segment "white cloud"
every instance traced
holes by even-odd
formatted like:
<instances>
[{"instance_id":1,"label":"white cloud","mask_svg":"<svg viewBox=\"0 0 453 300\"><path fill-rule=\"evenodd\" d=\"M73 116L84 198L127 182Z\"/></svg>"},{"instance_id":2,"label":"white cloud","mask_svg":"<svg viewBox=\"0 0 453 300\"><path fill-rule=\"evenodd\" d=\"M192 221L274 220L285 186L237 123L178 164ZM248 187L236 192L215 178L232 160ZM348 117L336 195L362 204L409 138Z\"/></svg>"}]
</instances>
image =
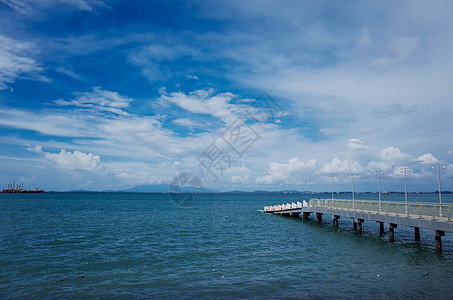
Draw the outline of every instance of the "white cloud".
<instances>
[{"instance_id":1,"label":"white cloud","mask_svg":"<svg viewBox=\"0 0 453 300\"><path fill-rule=\"evenodd\" d=\"M120 95L116 92L114 92L103 90L99 87L94 87L92 92L77 93L77 98L73 100L68 101L60 99L53 102L56 104L62 106L74 106L88 109L92 109L100 111L106 111L114 113L120 115L127 115L129 114L125 111L121 108L127 108L132 99Z\"/></svg>"},{"instance_id":2,"label":"white cloud","mask_svg":"<svg viewBox=\"0 0 453 300\"><path fill-rule=\"evenodd\" d=\"M26 0L0 0L2 2L9 6L13 9L20 13L25 14L31 13L32 9Z\"/></svg>"},{"instance_id":3,"label":"white cloud","mask_svg":"<svg viewBox=\"0 0 453 300\"><path fill-rule=\"evenodd\" d=\"M368 148L367 146L362 143L364 142L359 139L355 138L352 138L348 140L347 147L349 151L358 150L364 150Z\"/></svg>"},{"instance_id":4,"label":"white cloud","mask_svg":"<svg viewBox=\"0 0 453 300\"><path fill-rule=\"evenodd\" d=\"M74 7L80 10L89 11L91 12L95 10L96 7L105 7L104 1L96 0L48 0L44 1L28 0L0 0L0 2L3 2L19 13L27 15L30 15L44 9L61 4L66 4L70 6Z\"/></svg>"},{"instance_id":5,"label":"white cloud","mask_svg":"<svg viewBox=\"0 0 453 300\"><path fill-rule=\"evenodd\" d=\"M423 164L435 164L439 162L440 161L431 154L432 153L426 153L428 154L424 154L418 157L416 160Z\"/></svg>"},{"instance_id":6,"label":"white cloud","mask_svg":"<svg viewBox=\"0 0 453 300\"><path fill-rule=\"evenodd\" d=\"M205 89L192 92L187 95L181 92L176 92L168 94L162 89L161 99L173 103L186 110L192 113L210 115L219 119L228 124L236 120L238 116L238 112L242 109L243 111L246 106L230 103L234 96L232 93L223 93L215 94L213 89Z\"/></svg>"},{"instance_id":7,"label":"white cloud","mask_svg":"<svg viewBox=\"0 0 453 300\"><path fill-rule=\"evenodd\" d=\"M34 59L32 57L34 50L34 45L28 42L22 42L8 38L4 36L0 35L0 90L4 90L10 88L7 84L14 83L16 79L21 77L26 78L44 81L48 81L49 80L41 75L44 70L42 66Z\"/></svg>"},{"instance_id":8,"label":"white cloud","mask_svg":"<svg viewBox=\"0 0 453 300\"><path fill-rule=\"evenodd\" d=\"M320 169L319 172L322 174L342 174L355 173L359 173L363 171L363 168L358 162L350 160L342 160L339 158L333 158L331 162L329 163L324 163Z\"/></svg>"},{"instance_id":9,"label":"white cloud","mask_svg":"<svg viewBox=\"0 0 453 300\"><path fill-rule=\"evenodd\" d=\"M83 78L79 75L75 73L71 70L64 68L66 67L60 66L54 70L60 73L64 74L75 79L77 79L79 80Z\"/></svg>"},{"instance_id":10,"label":"white cloud","mask_svg":"<svg viewBox=\"0 0 453 300\"><path fill-rule=\"evenodd\" d=\"M189 129L196 128L202 128L207 126L209 124L203 124L195 121L191 119L185 118L180 118L172 120L172 123L189 128Z\"/></svg>"},{"instance_id":11,"label":"white cloud","mask_svg":"<svg viewBox=\"0 0 453 300\"><path fill-rule=\"evenodd\" d=\"M380 151L379 156L382 161L370 161L368 164L368 169L370 172L379 171L387 171L393 168L395 164L406 162L411 160L411 156L402 152L399 148L390 146L385 148Z\"/></svg>"},{"instance_id":12,"label":"white cloud","mask_svg":"<svg viewBox=\"0 0 453 300\"><path fill-rule=\"evenodd\" d=\"M393 164L388 162L381 162L371 161L370 163L369 161L367 168L370 172L381 171L386 171L390 170L393 166Z\"/></svg>"},{"instance_id":13,"label":"white cloud","mask_svg":"<svg viewBox=\"0 0 453 300\"><path fill-rule=\"evenodd\" d=\"M317 162L316 159L312 159L306 162L300 160L296 157L288 160L288 163L282 163L272 162L269 164L269 168L266 175L262 177L257 178L256 182L261 184L286 183L297 183L299 179L298 173L307 170L313 170L315 167Z\"/></svg>"},{"instance_id":14,"label":"white cloud","mask_svg":"<svg viewBox=\"0 0 453 300\"><path fill-rule=\"evenodd\" d=\"M400 161L409 160L410 156L406 154L403 153L399 148L393 147L385 147L380 153L380 158L385 161L396 162Z\"/></svg>"},{"instance_id":15,"label":"white cloud","mask_svg":"<svg viewBox=\"0 0 453 300\"><path fill-rule=\"evenodd\" d=\"M62 169L69 170L85 170L89 171L102 172L106 171L106 167L101 164L101 158L99 155L95 155L91 153L85 153L77 150L73 152L67 151L65 149L61 149L59 153L55 153L43 151L41 146L37 146L33 147L29 147L28 150L39 154L43 155L46 160L52 163L58 167Z\"/></svg>"},{"instance_id":16,"label":"white cloud","mask_svg":"<svg viewBox=\"0 0 453 300\"><path fill-rule=\"evenodd\" d=\"M128 53L128 58L131 63L141 68L143 76L150 81L165 80L180 75L177 71L164 66L166 62L173 61L189 57L195 57L199 54L198 51L187 43L183 42L178 43L177 41L167 37L162 37L162 39L167 39L168 44L162 43L156 43L154 42L149 45L140 47L132 50Z\"/></svg>"},{"instance_id":17,"label":"white cloud","mask_svg":"<svg viewBox=\"0 0 453 300\"><path fill-rule=\"evenodd\" d=\"M186 75L186 78L189 79L195 80L199 80L199 77L195 75Z\"/></svg>"}]
</instances>

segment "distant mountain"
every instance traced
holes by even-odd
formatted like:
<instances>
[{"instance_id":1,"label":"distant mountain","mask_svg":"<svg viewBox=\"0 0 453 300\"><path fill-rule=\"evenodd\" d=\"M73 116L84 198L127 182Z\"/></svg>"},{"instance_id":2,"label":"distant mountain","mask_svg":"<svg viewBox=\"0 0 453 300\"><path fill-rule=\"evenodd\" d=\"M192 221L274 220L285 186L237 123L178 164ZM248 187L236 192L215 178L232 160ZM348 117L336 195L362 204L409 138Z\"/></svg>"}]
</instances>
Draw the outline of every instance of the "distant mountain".
<instances>
[{"instance_id":1,"label":"distant mountain","mask_svg":"<svg viewBox=\"0 0 453 300\"><path fill-rule=\"evenodd\" d=\"M169 192L169 184L155 184L153 185L140 185L127 189L115 191L117 192L136 193L162 193Z\"/></svg>"},{"instance_id":2,"label":"distant mountain","mask_svg":"<svg viewBox=\"0 0 453 300\"><path fill-rule=\"evenodd\" d=\"M170 189L170 185L168 184L155 184L153 185L142 185L127 189L123 190L119 190L115 192L134 193L167 193L171 192ZM190 186L182 186L178 192L187 193L191 193L194 189ZM199 192L210 193L218 193L219 191L214 190L205 188Z\"/></svg>"}]
</instances>

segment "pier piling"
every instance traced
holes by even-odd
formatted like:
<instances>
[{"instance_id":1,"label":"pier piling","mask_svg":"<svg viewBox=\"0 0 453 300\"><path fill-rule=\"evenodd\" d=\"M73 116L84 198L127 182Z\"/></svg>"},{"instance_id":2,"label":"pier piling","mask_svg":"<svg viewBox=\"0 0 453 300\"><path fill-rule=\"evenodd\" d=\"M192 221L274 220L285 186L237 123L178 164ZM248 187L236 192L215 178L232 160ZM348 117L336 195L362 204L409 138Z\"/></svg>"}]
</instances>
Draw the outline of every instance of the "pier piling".
<instances>
[{"instance_id":1,"label":"pier piling","mask_svg":"<svg viewBox=\"0 0 453 300\"><path fill-rule=\"evenodd\" d=\"M435 235L435 251L438 253L442 253L442 242L441 237L444 236L445 236L445 232L440 230L434 230L433 234Z\"/></svg>"},{"instance_id":2,"label":"pier piling","mask_svg":"<svg viewBox=\"0 0 453 300\"><path fill-rule=\"evenodd\" d=\"M377 221L379 224L379 230L380 234L379 232L380 235L384 235L385 231L384 233L384 222L381 222Z\"/></svg>"},{"instance_id":3,"label":"pier piling","mask_svg":"<svg viewBox=\"0 0 453 300\"><path fill-rule=\"evenodd\" d=\"M357 219L357 230L359 234L362 234L362 224L364 221L364 219Z\"/></svg>"},{"instance_id":4,"label":"pier piling","mask_svg":"<svg viewBox=\"0 0 453 300\"><path fill-rule=\"evenodd\" d=\"M341 216L335 215L333 217L333 225L334 227L338 227L339 225L339 221L338 221L340 217Z\"/></svg>"},{"instance_id":5,"label":"pier piling","mask_svg":"<svg viewBox=\"0 0 453 300\"><path fill-rule=\"evenodd\" d=\"M389 242L394 242L394 229L397 228L397 224L389 223Z\"/></svg>"},{"instance_id":6,"label":"pier piling","mask_svg":"<svg viewBox=\"0 0 453 300\"><path fill-rule=\"evenodd\" d=\"M415 241L420 241L420 231L419 227L414 227L414 237Z\"/></svg>"},{"instance_id":7,"label":"pier piling","mask_svg":"<svg viewBox=\"0 0 453 300\"><path fill-rule=\"evenodd\" d=\"M320 213L316 213L317 222L318 224L321 223L322 219L322 215L324 214Z\"/></svg>"}]
</instances>

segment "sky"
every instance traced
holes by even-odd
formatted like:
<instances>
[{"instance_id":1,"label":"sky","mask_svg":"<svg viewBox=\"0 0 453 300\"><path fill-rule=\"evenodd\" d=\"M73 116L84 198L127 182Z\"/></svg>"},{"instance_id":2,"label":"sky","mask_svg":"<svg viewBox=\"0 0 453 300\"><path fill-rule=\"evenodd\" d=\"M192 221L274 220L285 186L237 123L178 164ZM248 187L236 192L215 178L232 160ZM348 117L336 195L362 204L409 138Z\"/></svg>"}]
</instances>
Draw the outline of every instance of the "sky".
<instances>
[{"instance_id":1,"label":"sky","mask_svg":"<svg viewBox=\"0 0 453 300\"><path fill-rule=\"evenodd\" d=\"M288 190L331 191L333 179L335 191L351 191L353 178L355 191L377 191L379 171L382 191L404 191L404 175L401 170L405 166L408 191L437 191L439 165L443 190L453 190L453 1L217 1L0 0L0 183L3 188L14 181L24 183L24 187L58 191L75 190L119 190L141 185L168 184L179 174L194 174L201 179L204 187L221 191Z\"/></svg>"}]
</instances>

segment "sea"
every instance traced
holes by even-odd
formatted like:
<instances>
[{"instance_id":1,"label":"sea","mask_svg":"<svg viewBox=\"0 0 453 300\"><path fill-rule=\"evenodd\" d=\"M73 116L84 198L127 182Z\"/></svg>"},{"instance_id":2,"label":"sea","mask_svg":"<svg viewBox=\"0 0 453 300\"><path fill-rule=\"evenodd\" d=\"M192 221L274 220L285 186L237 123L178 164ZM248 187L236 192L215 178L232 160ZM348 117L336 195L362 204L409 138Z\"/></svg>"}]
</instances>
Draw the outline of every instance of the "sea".
<instances>
[{"instance_id":1,"label":"sea","mask_svg":"<svg viewBox=\"0 0 453 300\"><path fill-rule=\"evenodd\" d=\"M0 299L441 299L453 299L453 234L447 233L443 240L443 254L435 253L434 238L427 230L421 229L421 242L413 241L413 229L400 226L395 230L395 243L389 243L387 234L380 236L378 222L364 222L362 235L354 231L352 220L341 217L338 228L332 227L331 218L325 217L320 225L316 221L290 218L262 213L263 206L319 198L330 198L331 195L234 193L200 194L190 206L184 206L166 193L78 193L10 194L0 194ZM438 195L409 194L409 201L437 202ZM384 201L404 201L404 194L382 196ZM378 200L376 194L355 195L355 199ZM444 202L453 203L453 195L444 195ZM351 197L345 194L335 198Z\"/></svg>"}]
</instances>

